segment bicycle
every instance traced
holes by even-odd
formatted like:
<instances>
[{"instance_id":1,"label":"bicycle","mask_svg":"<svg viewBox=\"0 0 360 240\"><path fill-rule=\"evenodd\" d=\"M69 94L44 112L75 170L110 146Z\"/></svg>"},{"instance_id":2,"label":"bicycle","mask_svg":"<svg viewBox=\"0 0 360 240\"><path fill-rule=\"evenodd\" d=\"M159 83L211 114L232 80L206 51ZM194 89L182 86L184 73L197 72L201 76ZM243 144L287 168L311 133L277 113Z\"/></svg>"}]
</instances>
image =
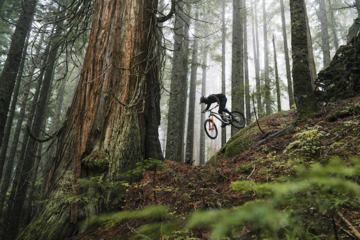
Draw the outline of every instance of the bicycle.
<instances>
[{"instance_id":1,"label":"bicycle","mask_svg":"<svg viewBox=\"0 0 360 240\"><path fill-rule=\"evenodd\" d=\"M226 125L230 125L230 124L234 127L240 129L244 127L245 125L245 118L241 112L237 111L232 111L229 115L228 113L223 111L223 117L221 117L221 114L211 111L214 109L219 106L218 105L204 112L210 112L209 118L204 122L204 128L206 133L209 138L214 139L218 136L218 131L215 123L213 117L217 118L219 120Z\"/></svg>"}]
</instances>

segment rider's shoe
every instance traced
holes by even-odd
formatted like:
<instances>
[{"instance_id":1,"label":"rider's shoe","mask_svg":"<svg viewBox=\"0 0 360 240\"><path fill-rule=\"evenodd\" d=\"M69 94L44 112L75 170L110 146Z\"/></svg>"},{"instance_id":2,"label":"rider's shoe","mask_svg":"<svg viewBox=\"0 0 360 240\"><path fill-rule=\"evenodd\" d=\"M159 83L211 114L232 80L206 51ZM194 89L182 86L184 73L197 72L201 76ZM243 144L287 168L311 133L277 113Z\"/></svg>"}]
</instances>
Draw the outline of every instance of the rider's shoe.
<instances>
[{"instance_id":1,"label":"rider's shoe","mask_svg":"<svg viewBox=\"0 0 360 240\"><path fill-rule=\"evenodd\" d=\"M221 127L223 128L227 126L225 123L222 123Z\"/></svg>"}]
</instances>

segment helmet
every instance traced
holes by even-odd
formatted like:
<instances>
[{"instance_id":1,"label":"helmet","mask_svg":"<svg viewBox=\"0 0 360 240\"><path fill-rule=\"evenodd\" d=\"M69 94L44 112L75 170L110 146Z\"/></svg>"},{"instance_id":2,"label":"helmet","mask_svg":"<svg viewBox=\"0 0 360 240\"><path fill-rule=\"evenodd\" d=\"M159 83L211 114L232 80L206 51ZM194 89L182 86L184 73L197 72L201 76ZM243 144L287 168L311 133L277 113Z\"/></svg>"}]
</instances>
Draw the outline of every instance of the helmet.
<instances>
[{"instance_id":1,"label":"helmet","mask_svg":"<svg viewBox=\"0 0 360 240\"><path fill-rule=\"evenodd\" d=\"M205 98L206 97L202 96L200 98L200 103L199 104L203 103L203 102Z\"/></svg>"}]
</instances>

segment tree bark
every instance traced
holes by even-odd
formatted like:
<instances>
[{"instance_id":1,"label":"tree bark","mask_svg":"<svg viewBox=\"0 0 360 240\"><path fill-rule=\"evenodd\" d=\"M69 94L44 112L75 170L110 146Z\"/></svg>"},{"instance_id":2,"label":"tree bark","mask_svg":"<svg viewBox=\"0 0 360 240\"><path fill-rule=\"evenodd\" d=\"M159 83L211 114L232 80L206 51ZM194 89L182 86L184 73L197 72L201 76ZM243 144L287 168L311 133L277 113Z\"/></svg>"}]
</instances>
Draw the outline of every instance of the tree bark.
<instances>
[{"instance_id":1,"label":"tree bark","mask_svg":"<svg viewBox=\"0 0 360 240\"><path fill-rule=\"evenodd\" d=\"M9 115L7 119L7 122L4 134L2 148L1 146L0 161L0 181L2 178L2 174L6 157L6 153L7 153L10 136L14 118L19 91L24 68L27 51L28 42L29 38L29 33L26 42L26 46L24 47L18 74L16 80L14 91L12 98L11 106L9 111Z\"/></svg>"},{"instance_id":2,"label":"tree bark","mask_svg":"<svg viewBox=\"0 0 360 240\"><path fill-rule=\"evenodd\" d=\"M170 96L169 100L168 123L167 135L166 150L166 158L175 161L180 162L184 159L181 158L183 146L183 122L185 118L184 112L184 107L186 104L185 92L186 86L186 82L184 79L183 59L185 58L186 50L186 46L184 37L185 31L184 15L183 13L184 3L178 2L177 6L174 30L174 47L173 64L171 76Z\"/></svg>"},{"instance_id":3,"label":"tree bark","mask_svg":"<svg viewBox=\"0 0 360 240\"><path fill-rule=\"evenodd\" d=\"M331 28L334 39L335 51L337 51L339 47L339 42L337 34L336 25L337 24L335 20L333 8L331 3L330 0L328 0L330 10L329 8L329 11L331 24Z\"/></svg>"},{"instance_id":4,"label":"tree bark","mask_svg":"<svg viewBox=\"0 0 360 240\"><path fill-rule=\"evenodd\" d=\"M244 31L244 61L245 81L245 96L246 116L246 123L249 124L251 123L251 115L250 98L250 94L249 75L248 56L248 52L247 29L247 16L248 14L246 4L246 0L243 0L243 5L245 17L244 18L244 27L243 25Z\"/></svg>"},{"instance_id":5,"label":"tree bark","mask_svg":"<svg viewBox=\"0 0 360 240\"><path fill-rule=\"evenodd\" d=\"M319 5L318 16L321 23L321 31L322 41L323 61L323 68L325 68L329 66L330 64L330 48L329 41L328 28L328 24L326 12L326 7L325 0L318 0Z\"/></svg>"},{"instance_id":6,"label":"tree bark","mask_svg":"<svg viewBox=\"0 0 360 240\"><path fill-rule=\"evenodd\" d=\"M148 99L155 98L151 93L153 80L157 80L157 71L154 67L156 50L156 33L155 14L158 1L138 0L113 1L97 0L94 6L94 14L89 42L79 83L61 135L56 161L56 169L52 177L47 196L51 199L51 204L46 204L20 236L18 239L64 239L76 231L78 220L98 213L102 208L101 200L89 203L85 212L80 211L83 206L78 203L71 205L66 199L71 196L79 194L80 190L76 185L78 179L97 176L104 176L103 181L114 181L118 179L117 175L135 167L137 162L142 161L146 158L154 158L154 156L146 156L146 148L159 149L159 139L151 143L146 141L148 133L147 129L152 118L149 117L151 107ZM95 187L82 190L91 197L108 194Z\"/></svg>"},{"instance_id":7,"label":"tree bark","mask_svg":"<svg viewBox=\"0 0 360 240\"><path fill-rule=\"evenodd\" d=\"M294 83L294 96L298 111L298 119L302 119L313 112L317 111L318 109L317 101L312 89L311 82L311 78L309 66L309 60L308 53L309 55L307 40L307 29L306 12L304 0L290 0L291 21L292 33L291 40L292 38L293 64L293 71L292 71Z\"/></svg>"},{"instance_id":8,"label":"tree bark","mask_svg":"<svg viewBox=\"0 0 360 240\"><path fill-rule=\"evenodd\" d=\"M281 112L281 97L280 90L279 77L278 73L277 58L276 50L275 39L273 35L273 41L274 57L274 62L275 74L276 84L277 100L277 104L278 112Z\"/></svg>"},{"instance_id":9,"label":"tree bark","mask_svg":"<svg viewBox=\"0 0 360 240\"><path fill-rule=\"evenodd\" d=\"M232 49L232 74L231 78L232 86L231 94L232 98L232 111L238 110L236 111L244 112L244 71L243 58L244 54L243 49L243 31L242 10L241 12L242 6L242 0L233 0L233 26ZM235 135L238 131L238 129L232 126L231 129L231 136Z\"/></svg>"},{"instance_id":10,"label":"tree bark","mask_svg":"<svg viewBox=\"0 0 360 240\"><path fill-rule=\"evenodd\" d=\"M187 137L186 152L186 156L185 161L193 161L194 141L194 136L195 108L196 86L197 71L198 59L198 38L195 38L193 43L192 62L191 70L190 83L189 109L188 114L188 120ZM194 34L196 37L196 31L197 25L195 21L194 26ZM195 19L198 19L198 9L195 15Z\"/></svg>"},{"instance_id":11,"label":"tree bark","mask_svg":"<svg viewBox=\"0 0 360 240\"><path fill-rule=\"evenodd\" d=\"M290 65L289 54L287 35L286 31L285 12L284 7L283 0L280 0L281 8L282 29L282 30L284 46L284 51L286 68L287 82L288 87L289 107L291 108L295 102L294 103L293 87L291 75Z\"/></svg>"},{"instance_id":12,"label":"tree bark","mask_svg":"<svg viewBox=\"0 0 360 240\"><path fill-rule=\"evenodd\" d=\"M205 163L205 153L206 155L205 146L205 133L204 126L205 118L205 114L201 114L200 127L200 158L199 163L200 165L204 165ZM204 43L203 48L203 55L202 78L202 96L206 96L206 90L207 70L207 62L208 48Z\"/></svg>"},{"instance_id":13,"label":"tree bark","mask_svg":"<svg viewBox=\"0 0 360 240\"><path fill-rule=\"evenodd\" d=\"M270 115L271 113L271 106L270 91L270 87L269 68L269 63L268 56L269 54L267 40L267 26L266 17L265 4L265 0L263 0L263 24L264 44L264 69L265 89L265 102L266 106L265 111L266 109L266 115Z\"/></svg>"},{"instance_id":14,"label":"tree bark","mask_svg":"<svg viewBox=\"0 0 360 240\"><path fill-rule=\"evenodd\" d=\"M225 0L222 0L222 78L221 82L222 84L221 90L222 88L222 93L226 95L226 50L226 30L225 23L226 19L225 18L226 4ZM221 146L224 146L226 142L226 129L222 129L221 132ZM205 121L205 117L201 122L201 124ZM203 96L206 94L202 94Z\"/></svg>"},{"instance_id":15,"label":"tree bark","mask_svg":"<svg viewBox=\"0 0 360 240\"><path fill-rule=\"evenodd\" d=\"M26 37L30 29L32 20L35 10L37 0L25 0L23 3L23 7L17 23L15 31L12 37L12 41L10 47L4 66L3 70L0 77L0 142L0 146L2 146L2 141L4 134L4 130L6 123L7 116L9 109L10 102L19 68L23 51L25 44Z\"/></svg>"}]
</instances>

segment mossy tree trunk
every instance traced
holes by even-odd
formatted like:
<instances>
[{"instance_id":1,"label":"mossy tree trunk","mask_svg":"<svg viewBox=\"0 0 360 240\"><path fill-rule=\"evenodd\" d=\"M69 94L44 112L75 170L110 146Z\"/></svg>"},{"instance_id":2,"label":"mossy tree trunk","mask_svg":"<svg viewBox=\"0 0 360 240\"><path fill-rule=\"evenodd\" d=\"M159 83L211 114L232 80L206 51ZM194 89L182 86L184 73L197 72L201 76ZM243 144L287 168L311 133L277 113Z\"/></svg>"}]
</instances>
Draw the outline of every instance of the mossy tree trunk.
<instances>
[{"instance_id":1,"label":"mossy tree trunk","mask_svg":"<svg viewBox=\"0 0 360 240\"><path fill-rule=\"evenodd\" d=\"M292 71L294 84L294 96L298 111L298 118L301 119L314 112L318 110L317 100L313 92L311 84L311 78L309 66L308 46L307 37L307 26L305 5L304 0L290 0L291 22L292 30L291 30L293 67Z\"/></svg>"},{"instance_id":2,"label":"mossy tree trunk","mask_svg":"<svg viewBox=\"0 0 360 240\"><path fill-rule=\"evenodd\" d=\"M129 0L121 1L113 1L97 0L94 5L94 11L89 42L78 86L59 141L59 145L55 160L56 168L51 180L47 196L50 200L35 217L18 239L63 239L76 231L78 221L101 211L103 204L99 195L103 194L104 199L107 194L96 188L89 189L89 194L96 194L99 200L89 203L86 212L82 211L83 206L78 203L70 205L66 198L80 193L80 189L76 185L79 179L91 176L102 176L103 181L113 181L118 179L118 174L125 172L144 159L161 157L161 153L149 151L154 149L160 150L160 144L158 139L153 137L158 133L153 128L158 127L159 101L150 99L159 98L156 59L156 35L158 31L155 27L157 1L142 0L134 1Z\"/></svg>"}]
</instances>

